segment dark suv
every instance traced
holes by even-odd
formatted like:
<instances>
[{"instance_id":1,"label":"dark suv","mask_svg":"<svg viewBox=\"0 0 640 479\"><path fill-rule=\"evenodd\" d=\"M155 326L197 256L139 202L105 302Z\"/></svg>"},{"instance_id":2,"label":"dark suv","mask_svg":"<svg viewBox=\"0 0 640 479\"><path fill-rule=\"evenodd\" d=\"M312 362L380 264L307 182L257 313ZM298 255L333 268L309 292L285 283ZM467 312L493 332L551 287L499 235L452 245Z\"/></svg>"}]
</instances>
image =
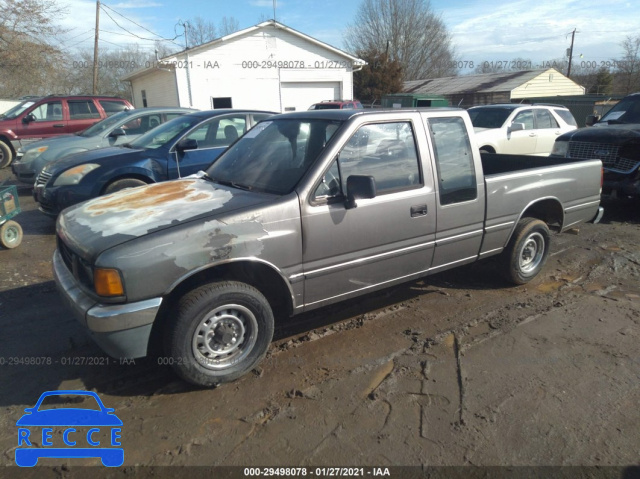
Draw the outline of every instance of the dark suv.
<instances>
[{"instance_id":1,"label":"dark suv","mask_svg":"<svg viewBox=\"0 0 640 479\"><path fill-rule=\"evenodd\" d=\"M309 110L341 109L362 109L363 107L361 103L357 100L326 100L319 103L312 104Z\"/></svg>"},{"instance_id":2,"label":"dark suv","mask_svg":"<svg viewBox=\"0 0 640 479\"><path fill-rule=\"evenodd\" d=\"M37 140L63 134L74 133L85 129L97 122L111 115L127 109L133 109L132 105L125 99L106 96L65 96L52 95L44 97L27 98L0 116L0 168L10 165L13 160L18 149L28 143Z\"/></svg>"}]
</instances>

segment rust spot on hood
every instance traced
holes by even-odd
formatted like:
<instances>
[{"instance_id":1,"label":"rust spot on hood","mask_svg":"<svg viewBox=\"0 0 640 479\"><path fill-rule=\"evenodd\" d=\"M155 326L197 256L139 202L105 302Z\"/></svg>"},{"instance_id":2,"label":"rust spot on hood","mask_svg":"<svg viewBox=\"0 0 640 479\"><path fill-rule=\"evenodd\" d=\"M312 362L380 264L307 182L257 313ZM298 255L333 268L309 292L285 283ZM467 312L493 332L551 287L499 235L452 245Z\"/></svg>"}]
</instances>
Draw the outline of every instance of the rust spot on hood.
<instances>
[{"instance_id":1,"label":"rust spot on hood","mask_svg":"<svg viewBox=\"0 0 640 479\"><path fill-rule=\"evenodd\" d=\"M94 216L104 214L107 210L116 211L123 211L148 208L161 205L179 200L194 202L208 199L211 195L193 189L192 187L195 181L182 181L168 182L153 184L140 188L134 188L130 190L125 190L105 196L96 201L91 202L85 209Z\"/></svg>"},{"instance_id":2,"label":"rust spot on hood","mask_svg":"<svg viewBox=\"0 0 640 479\"><path fill-rule=\"evenodd\" d=\"M87 227L92 231L104 237L116 234L123 234L133 236L141 235L159 227L191 218L201 214L212 214L232 198L232 194L228 191L214 188L211 184L199 180L184 179L127 189L102 197L97 198L65 214L65 221L69 224L75 223Z\"/></svg>"}]
</instances>

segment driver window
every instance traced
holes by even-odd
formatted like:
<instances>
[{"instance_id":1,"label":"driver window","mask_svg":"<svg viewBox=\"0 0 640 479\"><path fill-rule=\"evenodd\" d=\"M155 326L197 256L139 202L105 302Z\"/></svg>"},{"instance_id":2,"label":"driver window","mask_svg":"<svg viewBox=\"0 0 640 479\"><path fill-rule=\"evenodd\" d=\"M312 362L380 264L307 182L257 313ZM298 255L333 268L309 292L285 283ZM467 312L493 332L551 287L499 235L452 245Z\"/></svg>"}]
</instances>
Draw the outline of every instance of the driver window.
<instances>
[{"instance_id":1,"label":"driver window","mask_svg":"<svg viewBox=\"0 0 640 479\"><path fill-rule=\"evenodd\" d=\"M525 110L517 115L513 121L513 123L523 123L525 130L530 130L534 129L534 125L533 110Z\"/></svg>"},{"instance_id":2,"label":"driver window","mask_svg":"<svg viewBox=\"0 0 640 479\"><path fill-rule=\"evenodd\" d=\"M411 122L395 122L364 125L353 135L339 153L338 160L326 173L322 181L315 191L314 198L323 199L340 195L346 191L346 179L352 175L370 175L374 178L378 195L420 187L421 183L420 171L416 146Z\"/></svg>"}]
</instances>

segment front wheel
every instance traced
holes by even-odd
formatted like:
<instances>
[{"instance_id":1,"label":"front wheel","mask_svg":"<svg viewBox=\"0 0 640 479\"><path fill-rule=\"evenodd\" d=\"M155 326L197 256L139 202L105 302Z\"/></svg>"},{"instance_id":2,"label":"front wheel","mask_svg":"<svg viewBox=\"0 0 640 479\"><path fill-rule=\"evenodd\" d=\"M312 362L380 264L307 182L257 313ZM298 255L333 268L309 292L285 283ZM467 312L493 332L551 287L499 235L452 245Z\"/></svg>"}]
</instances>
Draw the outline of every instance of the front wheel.
<instances>
[{"instance_id":1,"label":"front wheel","mask_svg":"<svg viewBox=\"0 0 640 479\"><path fill-rule=\"evenodd\" d=\"M502 254L502 268L504 276L511 282L520 285L529 282L540 272L545 263L549 253L550 241L550 232L545 222L534 218L524 218L519 222L507 248Z\"/></svg>"},{"instance_id":2,"label":"front wheel","mask_svg":"<svg viewBox=\"0 0 640 479\"><path fill-rule=\"evenodd\" d=\"M13 153L11 147L4 142L5 141L0 141L0 169L8 166L12 163L13 159Z\"/></svg>"},{"instance_id":3,"label":"front wheel","mask_svg":"<svg viewBox=\"0 0 640 479\"><path fill-rule=\"evenodd\" d=\"M191 383L201 386L210 387L218 384L235 380L255 367L265 355L273 337L274 321L272 310L266 298L256 289L244 283L228 281L208 284L195 289L181 298L177 307L176 316L169 319L165 347L168 359L180 377Z\"/></svg>"}]
</instances>

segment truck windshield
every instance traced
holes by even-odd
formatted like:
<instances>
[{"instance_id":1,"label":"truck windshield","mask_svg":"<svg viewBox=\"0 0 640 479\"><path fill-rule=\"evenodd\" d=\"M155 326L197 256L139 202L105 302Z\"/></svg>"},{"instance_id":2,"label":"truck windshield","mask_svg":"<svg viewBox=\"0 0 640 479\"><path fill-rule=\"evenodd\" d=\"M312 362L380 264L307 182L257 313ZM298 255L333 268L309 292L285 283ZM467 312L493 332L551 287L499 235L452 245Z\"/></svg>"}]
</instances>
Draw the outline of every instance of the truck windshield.
<instances>
[{"instance_id":1,"label":"truck windshield","mask_svg":"<svg viewBox=\"0 0 640 479\"><path fill-rule=\"evenodd\" d=\"M172 140L177 140L182 134L187 132L192 127L205 120L201 117L181 116L166 122L142 135L134 141L130 143L130 148L141 149L156 149L171 144Z\"/></svg>"},{"instance_id":2,"label":"truck windshield","mask_svg":"<svg viewBox=\"0 0 640 479\"><path fill-rule=\"evenodd\" d=\"M501 128L504 123L513 110L505 108L482 108L471 108L468 110L472 123L475 128Z\"/></svg>"},{"instance_id":3,"label":"truck windshield","mask_svg":"<svg viewBox=\"0 0 640 479\"><path fill-rule=\"evenodd\" d=\"M640 95L629 97L623 99L604 115L600 122L601 123L607 122L612 123L640 123Z\"/></svg>"},{"instance_id":4,"label":"truck windshield","mask_svg":"<svg viewBox=\"0 0 640 479\"><path fill-rule=\"evenodd\" d=\"M90 137L95 136L115 126L119 123L126 123L126 119L137 111L134 110L127 110L115 114L95 124L79 133L80 136L86 137Z\"/></svg>"},{"instance_id":5,"label":"truck windshield","mask_svg":"<svg viewBox=\"0 0 640 479\"><path fill-rule=\"evenodd\" d=\"M14 119L31 106L36 103L32 101L24 101L13 107L0 116L0 119Z\"/></svg>"},{"instance_id":6,"label":"truck windshield","mask_svg":"<svg viewBox=\"0 0 640 479\"><path fill-rule=\"evenodd\" d=\"M247 133L208 168L207 173L214 181L241 188L277 194L286 194L292 191L341 125L342 121L299 119L281 119L271 121L267 120L260 123Z\"/></svg>"}]
</instances>

